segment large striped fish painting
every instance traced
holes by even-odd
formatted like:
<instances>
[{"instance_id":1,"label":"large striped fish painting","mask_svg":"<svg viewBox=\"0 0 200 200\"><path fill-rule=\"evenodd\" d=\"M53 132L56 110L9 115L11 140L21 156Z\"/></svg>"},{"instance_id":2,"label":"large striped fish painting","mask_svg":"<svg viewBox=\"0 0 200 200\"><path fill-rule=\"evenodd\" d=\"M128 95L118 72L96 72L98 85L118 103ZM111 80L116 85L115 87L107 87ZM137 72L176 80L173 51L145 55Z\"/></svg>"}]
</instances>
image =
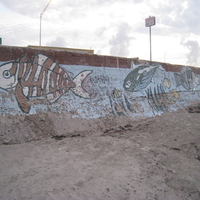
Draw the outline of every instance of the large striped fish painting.
<instances>
[{"instance_id":1,"label":"large striped fish painting","mask_svg":"<svg viewBox=\"0 0 200 200\"><path fill-rule=\"evenodd\" d=\"M15 61L6 62L0 66L0 88L7 90L13 89L16 98L19 106L24 113L29 113L31 106L29 101L31 97L37 97L46 96L48 103L53 103L61 97L65 93L70 90L75 94L81 97L86 98L90 98L90 94L83 88L82 83L86 78L92 71L91 70L85 71L80 72L76 77L72 78L72 74L60 66L54 61L50 58L45 55L41 54L37 54L33 57L33 61L31 61L25 56L21 57L19 60Z\"/></svg>"}]
</instances>

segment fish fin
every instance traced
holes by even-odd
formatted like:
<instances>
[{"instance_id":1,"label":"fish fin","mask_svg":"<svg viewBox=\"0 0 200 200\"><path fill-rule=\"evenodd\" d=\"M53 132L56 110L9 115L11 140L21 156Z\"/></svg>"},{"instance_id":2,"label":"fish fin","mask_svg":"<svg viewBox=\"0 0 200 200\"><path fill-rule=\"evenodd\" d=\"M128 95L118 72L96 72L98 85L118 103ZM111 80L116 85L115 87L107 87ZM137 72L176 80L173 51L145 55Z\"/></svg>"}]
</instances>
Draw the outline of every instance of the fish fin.
<instances>
[{"instance_id":1,"label":"fish fin","mask_svg":"<svg viewBox=\"0 0 200 200\"><path fill-rule=\"evenodd\" d=\"M134 70L137 66L132 60L131 67L131 69Z\"/></svg>"},{"instance_id":2,"label":"fish fin","mask_svg":"<svg viewBox=\"0 0 200 200\"><path fill-rule=\"evenodd\" d=\"M140 87L140 84L138 85L134 88L135 93L136 92L141 92L139 93L144 94L143 90L144 89Z\"/></svg>"},{"instance_id":3,"label":"fish fin","mask_svg":"<svg viewBox=\"0 0 200 200\"><path fill-rule=\"evenodd\" d=\"M71 72L64 68L62 68L69 76L72 80L73 75L74 76L73 72Z\"/></svg>"},{"instance_id":4,"label":"fish fin","mask_svg":"<svg viewBox=\"0 0 200 200\"><path fill-rule=\"evenodd\" d=\"M24 62L22 63L26 62L29 62L29 60L27 56L28 55L26 55L22 56L19 60L19 62Z\"/></svg>"},{"instance_id":5,"label":"fish fin","mask_svg":"<svg viewBox=\"0 0 200 200\"><path fill-rule=\"evenodd\" d=\"M139 84L141 89L147 88L146 87L150 84L148 83L152 82L154 74L155 74L156 68L154 68L148 72L145 71L141 76L140 84Z\"/></svg>"},{"instance_id":6,"label":"fish fin","mask_svg":"<svg viewBox=\"0 0 200 200\"><path fill-rule=\"evenodd\" d=\"M90 94L85 90L84 89L82 86L82 84L85 79L88 75L92 73L92 71L90 70L86 70L88 71L83 71L76 76L73 80L73 82L77 85L73 88L70 88L71 91L77 95L84 98L90 98Z\"/></svg>"},{"instance_id":7,"label":"fish fin","mask_svg":"<svg viewBox=\"0 0 200 200\"><path fill-rule=\"evenodd\" d=\"M145 94L141 88L138 89L138 90L141 94L145 95Z\"/></svg>"},{"instance_id":8,"label":"fish fin","mask_svg":"<svg viewBox=\"0 0 200 200\"><path fill-rule=\"evenodd\" d=\"M158 68L159 69L163 71L165 71L165 70L162 66L161 64Z\"/></svg>"},{"instance_id":9,"label":"fish fin","mask_svg":"<svg viewBox=\"0 0 200 200\"><path fill-rule=\"evenodd\" d=\"M181 85L182 85L182 79L180 74L174 73L175 80L177 87Z\"/></svg>"},{"instance_id":10,"label":"fish fin","mask_svg":"<svg viewBox=\"0 0 200 200\"><path fill-rule=\"evenodd\" d=\"M138 75L139 73L140 75L146 72L146 73L151 70L152 66L151 68L149 65L141 65L137 67L138 71Z\"/></svg>"},{"instance_id":11,"label":"fish fin","mask_svg":"<svg viewBox=\"0 0 200 200\"><path fill-rule=\"evenodd\" d=\"M196 88L195 86L192 90L192 93L195 94Z\"/></svg>"},{"instance_id":12,"label":"fish fin","mask_svg":"<svg viewBox=\"0 0 200 200\"><path fill-rule=\"evenodd\" d=\"M142 75L144 76L148 76L149 71L148 73L145 69L145 71L143 71Z\"/></svg>"},{"instance_id":13,"label":"fish fin","mask_svg":"<svg viewBox=\"0 0 200 200\"><path fill-rule=\"evenodd\" d=\"M57 92L47 94L46 97L49 103L53 103L57 101L57 100L64 94L59 92L59 91L55 91Z\"/></svg>"},{"instance_id":14,"label":"fish fin","mask_svg":"<svg viewBox=\"0 0 200 200\"><path fill-rule=\"evenodd\" d=\"M19 82L16 86L15 95L16 98L19 106L24 113L29 113L29 112L31 108L31 106L29 102L29 99L24 95L22 87L20 83Z\"/></svg>"},{"instance_id":15,"label":"fish fin","mask_svg":"<svg viewBox=\"0 0 200 200\"><path fill-rule=\"evenodd\" d=\"M137 91L144 95L145 95L141 88L138 88Z\"/></svg>"}]
</instances>

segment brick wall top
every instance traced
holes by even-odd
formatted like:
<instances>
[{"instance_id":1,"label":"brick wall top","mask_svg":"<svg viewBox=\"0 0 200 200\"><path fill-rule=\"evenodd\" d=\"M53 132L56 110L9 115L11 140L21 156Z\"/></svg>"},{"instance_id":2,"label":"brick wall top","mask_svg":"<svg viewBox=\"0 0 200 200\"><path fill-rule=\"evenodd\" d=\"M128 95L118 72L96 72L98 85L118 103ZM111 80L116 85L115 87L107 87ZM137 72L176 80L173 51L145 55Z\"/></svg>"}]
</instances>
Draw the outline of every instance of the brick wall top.
<instances>
[{"instance_id":1,"label":"brick wall top","mask_svg":"<svg viewBox=\"0 0 200 200\"><path fill-rule=\"evenodd\" d=\"M125 68L131 68L131 64L133 60L135 64L143 64L147 61L143 60L140 60L136 58L129 58L110 56L92 54L88 54L78 53L67 51L61 51L49 49L48 50L42 49L34 49L27 47L23 47L5 46L1 45L3 46L0 46L0 61L7 61L16 60L23 56L23 55L27 55L30 60L32 59L35 54L40 53L45 54L45 55L50 57L58 63L60 64L71 65L79 65L103 67ZM159 62L166 71L179 72L183 66L184 65L174 65L167 63L163 63ZM192 67L193 68L193 72L200 74L200 68Z\"/></svg>"},{"instance_id":2,"label":"brick wall top","mask_svg":"<svg viewBox=\"0 0 200 200\"><path fill-rule=\"evenodd\" d=\"M67 51L50 50L38 49L34 49L26 47L16 47L4 46L0 46L0 61L6 61L15 60L19 59L22 55L27 55L29 59L33 59L32 58L35 54L40 53L45 54L45 55L50 57L58 63L60 64L73 65L85 65L101 67L109 67L130 68L131 64L131 60L127 58L110 56L106 56L91 54L76 53Z\"/></svg>"}]
</instances>

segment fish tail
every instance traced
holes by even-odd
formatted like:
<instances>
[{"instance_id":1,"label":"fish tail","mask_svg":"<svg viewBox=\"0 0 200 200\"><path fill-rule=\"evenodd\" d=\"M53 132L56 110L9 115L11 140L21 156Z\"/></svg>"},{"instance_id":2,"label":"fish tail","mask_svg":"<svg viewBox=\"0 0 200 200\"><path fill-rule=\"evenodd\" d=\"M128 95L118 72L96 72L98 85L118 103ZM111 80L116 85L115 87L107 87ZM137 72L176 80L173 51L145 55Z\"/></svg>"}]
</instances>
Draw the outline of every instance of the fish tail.
<instances>
[{"instance_id":1,"label":"fish tail","mask_svg":"<svg viewBox=\"0 0 200 200\"><path fill-rule=\"evenodd\" d=\"M87 76L93 72L90 70L85 70L87 71L83 71L76 76L73 80L73 82L77 85L74 87L69 89L77 95L84 98L90 98L90 94L83 88L82 84Z\"/></svg>"},{"instance_id":2,"label":"fish tail","mask_svg":"<svg viewBox=\"0 0 200 200\"><path fill-rule=\"evenodd\" d=\"M16 87L15 94L15 96L17 100L19 106L24 113L29 113L30 109L31 109L31 105L30 105L28 97L27 97L24 95L22 90L23 90L21 85L19 82Z\"/></svg>"},{"instance_id":3,"label":"fish tail","mask_svg":"<svg viewBox=\"0 0 200 200\"><path fill-rule=\"evenodd\" d=\"M159 69L163 71L165 70L162 66L161 64L158 68Z\"/></svg>"}]
</instances>

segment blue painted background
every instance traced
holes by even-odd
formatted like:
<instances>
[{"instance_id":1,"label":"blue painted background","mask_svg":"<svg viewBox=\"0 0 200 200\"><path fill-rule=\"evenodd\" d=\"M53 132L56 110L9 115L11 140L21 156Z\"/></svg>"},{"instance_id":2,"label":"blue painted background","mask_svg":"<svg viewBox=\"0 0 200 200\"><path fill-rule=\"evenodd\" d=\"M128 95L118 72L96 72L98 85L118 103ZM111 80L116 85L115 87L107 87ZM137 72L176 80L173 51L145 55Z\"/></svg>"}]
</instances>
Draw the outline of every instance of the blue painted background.
<instances>
[{"instance_id":1,"label":"blue painted background","mask_svg":"<svg viewBox=\"0 0 200 200\"><path fill-rule=\"evenodd\" d=\"M59 113L67 112L74 118L87 118L87 119L104 117L108 115L129 116L153 116L173 111L185 106L194 101L199 100L200 94L200 75L194 73L191 68L183 66L181 72L168 72L164 69L163 69L161 64L155 64L135 65L132 63L132 69L101 67L74 65L60 65L60 67L71 73L72 79L82 72L85 71L92 71L87 78L87 83L83 82L83 86L87 89L90 95L90 98L84 98L76 94L71 89L64 94L55 103L49 103L45 100L45 96L41 97L33 97L29 99L32 103L31 108L28 114L35 114L39 112L47 112L49 111ZM7 90L0 88L0 104L1 106L0 115L20 115L25 114L20 108L17 102L14 92L15 88ZM131 84L134 85L133 90L129 91L127 86ZM1 66L7 62L0 62ZM1 81L2 84L3 79Z\"/></svg>"}]
</instances>

